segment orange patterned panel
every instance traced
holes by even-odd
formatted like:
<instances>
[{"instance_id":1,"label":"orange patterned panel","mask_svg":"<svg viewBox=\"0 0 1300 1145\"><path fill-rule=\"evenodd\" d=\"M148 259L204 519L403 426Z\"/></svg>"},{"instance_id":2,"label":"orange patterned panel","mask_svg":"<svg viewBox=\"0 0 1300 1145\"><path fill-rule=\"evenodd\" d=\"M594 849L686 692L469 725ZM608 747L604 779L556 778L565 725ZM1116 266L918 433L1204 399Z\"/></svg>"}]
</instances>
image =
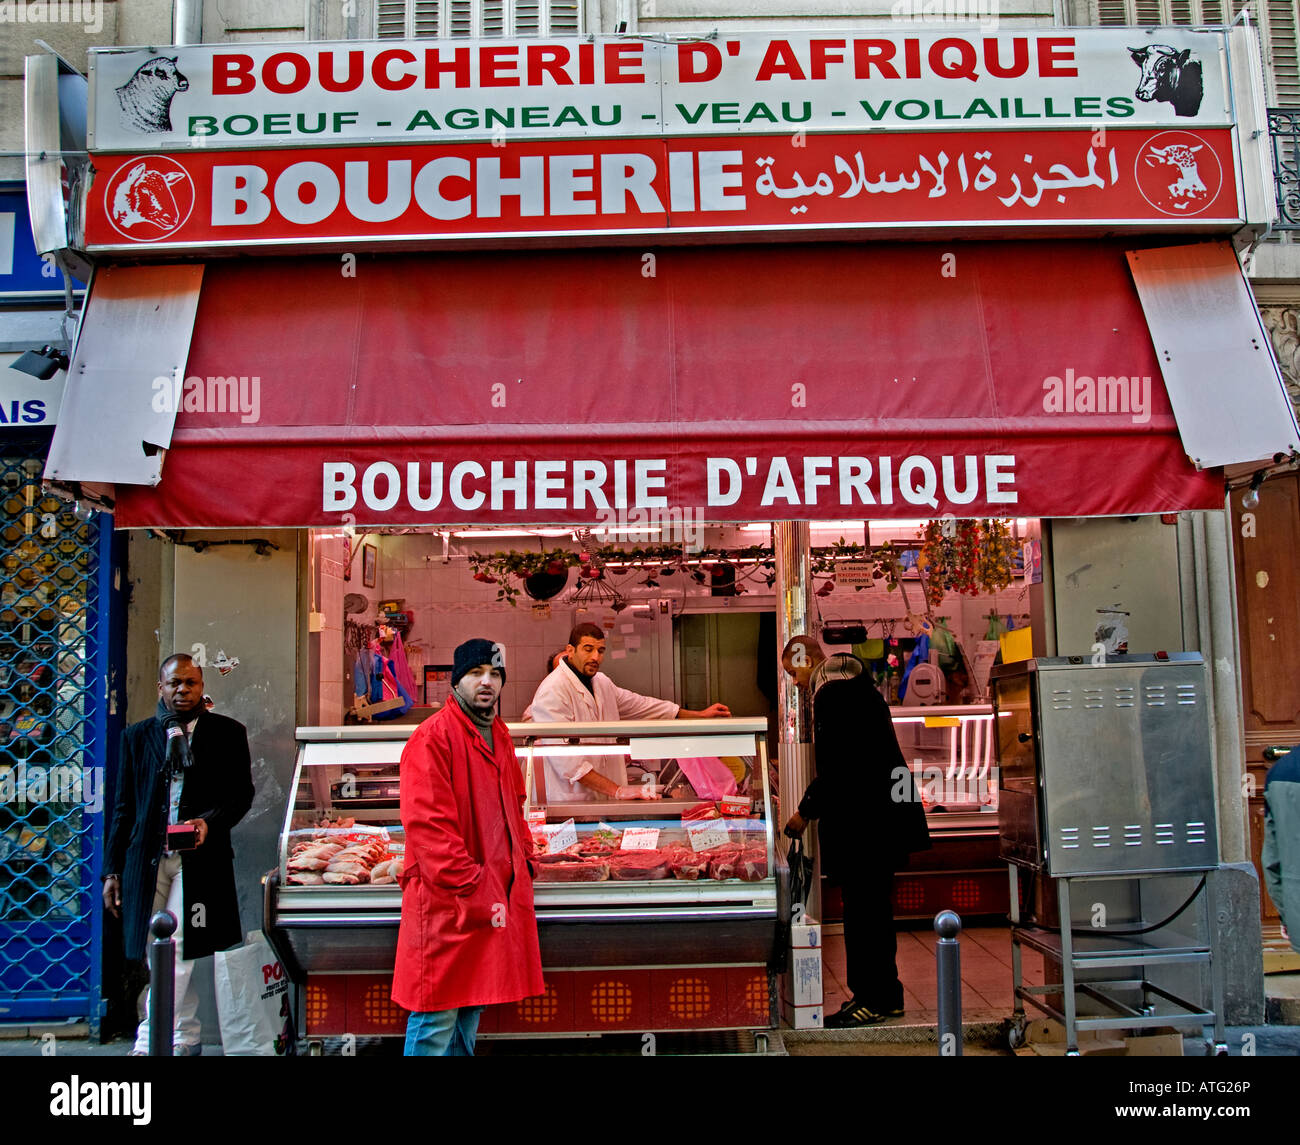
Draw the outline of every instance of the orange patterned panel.
<instances>
[{"instance_id":1,"label":"orange patterned panel","mask_svg":"<svg viewBox=\"0 0 1300 1145\"><path fill-rule=\"evenodd\" d=\"M633 1011L633 991L627 983L618 980L602 979L594 983L589 992L589 1000L591 1015L597 1023L608 1024L621 1024L627 1022Z\"/></svg>"},{"instance_id":2,"label":"orange patterned panel","mask_svg":"<svg viewBox=\"0 0 1300 1145\"><path fill-rule=\"evenodd\" d=\"M395 1035L404 1033L408 1014L391 1000L392 977L348 976L348 1003L347 1014L348 1032L369 1035Z\"/></svg>"},{"instance_id":3,"label":"orange patterned panel","mask_svg":"<svg viewBox=\"0 0 1300 1145\"><path fill-rule=\"evenodd\" d=\"M337 1035L347 1032L346 1013L346 979L338 976L318 975L309 978L305 991L304 1009L305 1027L309 1035Z\"/></svg>"},{"instance_id":4,"label":"orange patterned panel","mask_svg":"<svg viewBox=\"0 0 1300 1145\"><path fill-rule=\"evenodd\" d=\"M543 1025L553 1023L558 1014L559 1006L558 991L554 983L548 983L542 995L524 999L517 1004L518 1019L524 1024Z\"/></svg>"}]
</instances>

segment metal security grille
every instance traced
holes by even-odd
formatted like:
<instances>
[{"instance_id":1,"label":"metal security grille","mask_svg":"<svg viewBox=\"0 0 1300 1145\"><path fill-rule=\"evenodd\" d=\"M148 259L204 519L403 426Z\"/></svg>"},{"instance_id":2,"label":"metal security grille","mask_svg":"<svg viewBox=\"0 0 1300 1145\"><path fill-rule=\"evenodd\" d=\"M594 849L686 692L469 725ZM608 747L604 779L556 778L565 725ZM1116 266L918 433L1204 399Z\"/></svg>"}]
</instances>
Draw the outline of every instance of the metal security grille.
<instances>
[{"instance_id":1,"label":"metal security grille","mask_svg":"<svg viewBox=\"0 0 1300 1145\"><path fill-rule=\"evenodd\" d=\"M0 782L0 1022L88 1016L96 1024L101 970L97 905L104 816L104 713L97 669L105 627L98 604L101 532L108 533L97 516L83 521L69 503L42 491L43 451L0 444Z\"/></svg>"}]
</instances>

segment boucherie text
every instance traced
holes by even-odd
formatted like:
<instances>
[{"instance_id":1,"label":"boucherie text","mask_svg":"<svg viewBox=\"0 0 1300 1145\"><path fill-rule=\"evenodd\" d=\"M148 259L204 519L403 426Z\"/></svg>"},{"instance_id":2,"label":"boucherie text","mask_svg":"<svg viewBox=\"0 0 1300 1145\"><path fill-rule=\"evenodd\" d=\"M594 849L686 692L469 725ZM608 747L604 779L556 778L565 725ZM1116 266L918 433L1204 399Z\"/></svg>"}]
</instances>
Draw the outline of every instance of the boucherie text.
<instances>
[{"instance_id":1,"label":"boucherie text","mask_svg":"<svg viewBox=\"0 0 1300 1145\"><path fill-rule=\"evenodd\" d=\"M666 508L682 500L671 487L667 459L637 458L606 461L594 459L544 460L376 461L360 469L348 461L324 461L322 509L329 514L355 511L432 513L441 510L472 512L590 512L626 508ZM704 458L705 508L722 510L741 505L775 509L810 506L840 509L879 505L915 505L936 509L973 505L1011 505L1017 502L1014 455L968 455L712 457Z\"/></svg>"},{"instance_id":2,"label":"boucherie text","mask_svg":"<svg viewBox=\"0 0 1300 1145\"><path fill-rule=\"evenodd\" d=\"M260 88L277 95L299 94L315 83L329 92L352 92L368 83L381 90L495 88L649 83L659 78L648 73L644 42L621 41L599 44L482 44L472 47L389 48L370 55L362 50L281 50L258 62L248 53L224 52L213 55L212 95L249 95ZM778 79L821 80L850 76L853 80L942 78L975 81L983 74L998 78L1071 78L1077 76L1074 37L1066 35L1035 38L907 37L813 38L805 42L770 39L748 79L759 84ZM704 83L721 77L727 62L726 46L707 42L677 44L664 61L679 83Z\"/></svg>"},{"instance_id":3,"label":"boucherie text","mask_svg":"<svg viewBox=\"0 0 1300 1145\"><path fill-rule=\"evenodd\" d=\"M959 31L902 33L745 32L689 42L665 42L628 37L386 41L363 44L253 44L93 50L91 151L198 150L481 139L695 136L725 123L741 135L777 133L790 123L798 130L839 132L916 123L1039 126L1049 121L1093 127L1110 120L1161 126L1176 121L1172 106L1136 92L1144 78L1128 28L1017 28L992 34ZM1170 55L1195 65L1204 99L1177 112L1179 126L1226 125L1233 117L1223 82L1224 31L1162 28L1158 42Z\"/></svg>"}]
</instances>

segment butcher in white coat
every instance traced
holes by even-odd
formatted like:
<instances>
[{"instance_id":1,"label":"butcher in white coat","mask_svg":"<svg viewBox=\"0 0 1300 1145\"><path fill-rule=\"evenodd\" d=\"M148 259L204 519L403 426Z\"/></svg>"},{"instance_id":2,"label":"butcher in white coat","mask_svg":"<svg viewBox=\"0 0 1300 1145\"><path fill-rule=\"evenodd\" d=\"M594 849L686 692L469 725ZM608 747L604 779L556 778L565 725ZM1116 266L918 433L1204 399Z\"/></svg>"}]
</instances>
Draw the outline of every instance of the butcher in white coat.
<instances>
[{"instance_id":1,"label":"butcher in white coat","mask_svg":"<svg viewBox=\"0 0 1300 1145\"><path fill-rule=\"evenodd\" d=\"M687 710L672 702L648 697L619 687L599 670L607 649L604 631L596 624L584 623L572 628L564 658L541 683L522 719L538 722L590 722L647 719L696 718L724 718L730 716L729 708L718 702L701 711ZM658 797L654 787L647 785L629 785L624 755L568 756L544 756L547 803Z\"/></svg>"}]
</instances>

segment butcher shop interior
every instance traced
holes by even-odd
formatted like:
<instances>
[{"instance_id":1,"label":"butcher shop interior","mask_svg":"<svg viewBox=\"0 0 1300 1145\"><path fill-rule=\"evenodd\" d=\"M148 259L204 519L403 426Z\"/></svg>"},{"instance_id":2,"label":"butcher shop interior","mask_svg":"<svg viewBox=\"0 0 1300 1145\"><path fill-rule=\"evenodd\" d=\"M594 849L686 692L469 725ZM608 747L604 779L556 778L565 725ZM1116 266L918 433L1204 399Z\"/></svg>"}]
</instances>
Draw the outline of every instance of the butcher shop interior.
<instances>
[{"instance_id":1,"label":"butcher shop interior","mask_svg":"<svg viewBox=\"0 0 1300 1145\"><path fill-rule=\"evenodd\" d=\"M773 537L771 523L705 524L687 513L652 525L633 519L614 527L313 530L310 550L313 692L305 699L310 725L398 728L419 723L447 700L453 647L474 635L502 643L508 670L500 711L507 722L520 721L576 623L596 623L607 636L602 671L621 688L697 710L724 703L732 716L763 720L770 775L759 777L753 757L708 753L679 766L663 757L626 763L630 782L655 782L680 818L681 806L722 792L756 796L763 777L776 804L778 657ZM901 747L915 774L935 843L896 882L896 917L928 925L937 910L952 906L966 917L1002 918L1008 909L1005 867L997 858L997 777L987 680L995 658L1024 658L1045 627L1041 523L1036 519L949 520L813 521L810 528L812 624L828 653L850 652L862 659L891 706ZM331 813L321 816L307 799L298 820L304 829L332 816L400 831L394 774L358 766L350 797L331 775ZM596 850L630 809L602 803L575 817ZM397 855L389 848L370 875L373 883L394 880ZM379 659L396 683L372 690L361 683ZM538 808L546 805L536 786L545 768L521 754ZM836 891L827 886L821 906L827 922L838 916ZM686 844L679 822L663 839L666 846ZM688 862L687 878L709 873Z\"/></svg>"}]
</instances>

